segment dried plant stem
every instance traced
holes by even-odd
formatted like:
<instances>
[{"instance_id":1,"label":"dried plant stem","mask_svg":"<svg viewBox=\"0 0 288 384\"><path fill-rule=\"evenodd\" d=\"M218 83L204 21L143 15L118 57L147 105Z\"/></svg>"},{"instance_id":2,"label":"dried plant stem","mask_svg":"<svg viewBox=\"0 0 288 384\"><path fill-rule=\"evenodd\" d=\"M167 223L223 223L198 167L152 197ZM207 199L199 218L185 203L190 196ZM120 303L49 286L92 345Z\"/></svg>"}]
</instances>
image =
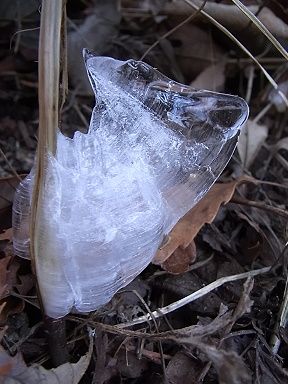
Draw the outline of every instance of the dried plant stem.
<instances>
[{"instance_id":1,"label":"dried plant stem","mask_svg":"<svg viewBox=\"0 0 288 384\"><path fill-rule=\"evenodd\" d=\"M244 205L253 207L267 211L288 219L288 212L277 207L271 206L273 205L268 205L262 202L248 200L239 196L237 196L232 198L228 203L232 203Z\"/></svg>"},{"instance_id":2,"label":"dried plant stem","mask_svg":"<svg viewBox=\"0 0 288 384\"><path fill-rule=\"evenodd\" d=\"M152 314L154 319L161 317L178 309L205 295L226 283L243 279L256 276L260 274L266 273L270 271L271 267L265 267L260 269L246 272L240 274L223 277L213 282L193 293L165 307L160 308L150 314L145 315L138 318L130 322L119 324L115 328L125 328L152 320Z\"/></svg>"},{"instance_id":3,"label":"dried plant stem","mask_svg":"<svg viewBox=\"0 0 288 384\"><path fill-rule=\"evenodd\" d=\"M31 258L32 266L37 279L37 268L43 256L39 244L40 235L38 223L42 214L45 209L42 202L42 192L44 188L46 173L46 165L47 153L55 154L56 150L56 141L57 131L59 124L59 91L61 48L61 37L63 32L62 25L65 13L65 0L42 0L40 31L38 61L38 66L39 84L38 88L39 110L39 124L38 143L35 167L35 173L34 186L31 205L31 221L30 225L31 253ZM68 360L68 354L66 344L65 325L65 321L61 319L56 321L46 317L46 325L48 337L48 342L51 358L55 366L61 365ZM44 313L40 291L38 288L38 294L43 313Z\"/></svg>"}]
</instances>

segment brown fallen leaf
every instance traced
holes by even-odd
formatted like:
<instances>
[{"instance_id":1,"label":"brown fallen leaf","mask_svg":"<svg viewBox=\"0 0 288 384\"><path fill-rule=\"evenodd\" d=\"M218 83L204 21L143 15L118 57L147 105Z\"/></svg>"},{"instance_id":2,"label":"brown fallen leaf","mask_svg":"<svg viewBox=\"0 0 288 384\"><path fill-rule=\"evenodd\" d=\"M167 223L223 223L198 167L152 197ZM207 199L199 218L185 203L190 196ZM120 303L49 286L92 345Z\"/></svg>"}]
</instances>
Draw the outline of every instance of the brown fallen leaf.
<instances>
[{"instance_id":1,"label":"brown fallen leaf","mask_svg":"<svg viewBox=\"0 0 288 384\"><path fill-rule=\"evenodd\" d=\"M4 349L0 346L0 384L4 383L15 384L23 383L36 384L42 383L43 384L78 384L88 367L92 353L92 342L91 344L88 353L80 358L78 362L74 364L68 363L62 365L54 369L47 370L40 366L35 366L27 367L20 353L13 357L9 356Z\"/></svg>"},{"instance_id":2,"label":"brown fallen leaf","mask_svg":"<svg viewBox=\"0 0 288 384\"><path fill-rule=\"evenodd\" d=\"M253 182L253 179L248 177L243 176L234 181L227 183L220 183L214 184L207 194L181 219L177 223L170 233L167 241L159 249L153 261L154 264L162 266L178 248L185 249L191 244L202 227L207 223L212 223L221 205L229 202L233 195L236 187L240 184L246 182ZM180 259L178 263L182 263ZM173 264L175 269L175 261Z\"/></svg>"},{"instance_id":3,"label":"brown fallen leaf","mask_svg":"<svg viewBox=\"0 0 288 384\"><path fill-rule=\"evenodd\" d=\"M201 371L201 368L203 368L203 364L199 361L188 356L184 352L180 351L173 356L167 367L166 374L167 379L169 384L190 384L197 383L197 379Z\"/></svg>"},{"instance_id":4,"label":"brown fallen leaf","mask_svg":"<svg viewBox=\"0 0 288 384\"><path fill-rule=\"evenodd\" d=\"M185 248L181 247L181 246L176 249L172 254L161 266L163 269L172 274L181 274L188 271L191 264L195 261L196 257L196 246L194 241L193 241Z\"/></svg>"},{"instance_id":5,"label":"brown fallen leaf","mask_svg":"<svg viewBox=\"0 0 288 384\"><path fill-rule=\"evenodd\" d=\"M197 76L201 74L203 70L211 65L214 61L217 62L222 60L225 53L221 46L216 43L207 29L201 28L193 23L187 23L173 33L169 38L173 46L173 50L175 54L178 64L185 78L190 82ZM212 56L207 53L207 46L211 47L213 54ZM213 86L212 80L208 86ZM174 43L178 41L178 45ZM211 75L211 68L210 73Z\"/></svg>"},{"instance_id":6,"label":"brown fallen leaf","mask_svg":"<svg viewBox=\"0 0 288 384\"><path fill-rule=\"evenodd\" d=\"M240 356L233 351L227 351L218 349L213 346L202 344L202 349L213 363L218 375L219 383L224 384L248 384L252 383L251 373Z\"/></svg>"},{"instance_id":7,"label":"brown fallen leaf","mask_svg":"<svg viewBox=\"0 0 288 384\"><path fill-rule=\"evenodd\" d=\"M13 234L12 229L13 228L10 228L6 230L2 233L0 233L0 241L7 240L11 241L12 239Z\"/></svg>"},{"instance_id":8,"label":"brown fallen leaf","mask_svg":"<svg viewBox=\"0 0 288 384\"><path fill-rule=\"evenodd\" d=\"M11 227L11 209L15 192L21 178L22 180L26 175L19 175L19 178L15 176L2 178L0 180L0 214L1 218L0 227L0 231Z\"/></svg>"},{"instance_id":9,"label":"brown fallen leaf","mask_svg":"<svg viewBox=\"0 0 288 384\"><path fill-rule=\"evenodd\" d=\"M34 285L34 281L31 273L19 275L19 269L21 265L18 259L13 256L14 255L5 254L6 257L0 258L0 305L5 304L0 313L0 326L6 323L8 316L13 314L22 312L24 308L25 304L21 297L17 298L13 296L13 292L18 291L19 295L25 296L32 289Z\"/></svg>"}]
</instances>

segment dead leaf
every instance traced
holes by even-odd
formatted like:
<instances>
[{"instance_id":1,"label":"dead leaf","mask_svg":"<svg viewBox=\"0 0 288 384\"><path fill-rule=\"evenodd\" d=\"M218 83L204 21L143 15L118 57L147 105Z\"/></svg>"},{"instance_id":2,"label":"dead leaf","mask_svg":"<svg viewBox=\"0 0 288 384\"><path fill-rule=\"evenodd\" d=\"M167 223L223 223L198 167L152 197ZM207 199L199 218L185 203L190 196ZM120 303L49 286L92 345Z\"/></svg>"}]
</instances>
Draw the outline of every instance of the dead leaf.
<instances>
[{"instance_id":1,"label":"dead leaf","mask_svg":"<svg viewBox=\"0 0 288 384\"><path fill-rule=\"evenodd\" d=\"M193 359L182 352L178 352L173 357L169 363L167 367L166 374L167 380L169 384L192 384L197 382L197 377L201 370L201 364L195 359Z\"/></svg>"},{"instance_id":2,"label":"dead leaf","mask_svg":"<svg viewBox=\"0 0 288 384\"><path fill-rule=\"evenodd\" d=\"M0 314L0 326L5 324L8 316L23 311L25 304L23 300L13 297L9 297L10 293L12 290L13 286L17 285L17 272L19 268L19 263L11 264L12 257L10 256L0 259L0 288L1 292L0 301L0 305L4 304Z\"/></svg>"},{"instance_id":3,"label":"dead leaf","mask_svg":"<svg viewBox=\"0 0 288 384\"><path fill-rule=\"evenodd\" d=\"M287 369L283 368L277 359L273 358L262 349L264 348L260 345L257 345L257 352L258 358L259 370L260 376L259 374L260 383L277 384L282 384L288 381L288 373Z\"/></svg>"},{"instance_id":4,"label":"dead leaf","mask_svg":"<svg viewBox=\"0 0 288 384\"><path fill-rule=\"evenodd\" d=\"M8 20L12 20L14 21L19 20L19 21L34 12L38 9L39 5L37 1L33 0L27 0L23 2L18 0L2 0L0 4L0 9L1 19Z\"/></svg>"},{"instance_id":5,"label":"dead leaf","mask_svg":"<svg viewBox=\"0 0 288 384\"><path fill-rule=\"evenodd\" d=\"M20 181L18 177L14 176L10 177L0 178L0 213L1 219L0 226L0 230L6 229L10 227L11 227L11 209L15 192L18 185ZM21 179L25 177L25 175L18 175Z\"/></svg>"},{"instance_id":6,"label":"dead leaf","mask_svg":"<svg viewBox=\"0 0 288 384\"><path fill-rule=\"evenodd\" d=\"M180 247L178 247L168 259L162 264L162 268L168 272L172 274L181 274L187 272L192 263L195 261L196 257L196 246L194 241L192 241L186 248Z\"/></svg>"},{"instance_id":7,"label":"dead leaf","mask_svg":"<svg viewBox=\"0 0 288 384\"><path fill-rule=\"evenodd\" d=\"M221 205L229 202L233 195L236 187L243 182L253 182L253 178L242 177L234 181L227 183L222 183L214 184L207 194L181 219L178 222L169 234L169 239L158 251L153 261L154 264L158 265L162 265L175 251L178 248L186 249L193 240L205 223L211 223L214 219Z\"/></svg>"},{"instance_id":8,"label":"dead leaf","mask_svg":"<svg viewBox=\"0 0 288 384\"><path fill-rule=\"evenodd\" d=\"M120 14L118 10L117 2L113 0L103 2L96 2L93 11L77 29L72 31L68 35L67 43L68 45L68 69L72 84L77 87L77 91L88 95L93 93L92 89L87 77L82 55L83 46L92 51L95 51L99 55L103 54L113 39L117 34L117 27L120 21Z\"/></svg>"},{"instance_id":9,"label":"dead leaf","mask_svg":"<svg viewBox=\"0 0 288 384\"><path fill-rule=\"evenodd\" d=\"M20 353L13 357L9 356L4 349L0 346L0 384L17 384L21 383L38 384L40 383L45 384L78 384L88 367L92 353L92 347L90 346L88 353L80 358L78 362L74 364L68 363L62 365L54 369L48 370L40 366L35 366L27 367Z\"/></svg>"},{"instance_id":10,"label":"dead leaf","mask_svg":"<svg viewBox=\"0 0 288 384\"><path fill-rule=\"evenodd\" d=\"M191 83L190 85L195 88L198 89L205 89L219 92L224 90L225 81L226 81L225 73L226 63L222 61L216 64L213 64L204 69Z\"/></svg>"},{"instance_id":11,"label":"dead leaf","mask_svg":"<svg viewBox=\"0 0 288 384\"><path fill-rule=\"evenodd\" d=\"M10 280L8 274L9 276L8 266L11 260L11 257L5 257L0 259L0 288L3 292L3 293L1 298L6 297L8 293L10 290L11 286L10 281L11 283L11 273L10 276Z\"/></svg>"},{"instance_id":12,"label":"dead leaf","mask_svg":"<svg viewBox=\"0 0 288 384\"><path fill-rule=\"evenodd\" d=\"M0 314L0 323L1 325L5 324L8 316L13 314L22 312L24 308L25 302L21 298L17 298L11 295L12 291L17 290L20 295L27 295L34 285L34 281L31 273L23 275L18 275L18 271L20 267L20 264L18 260L12 256L7 255L0 259L0 304L6 303L4 307Z\"/></svg>"},{"instance_id":13,"label":"dead leaf","mask_svg":"<svg viewBox=\"0 0 288 384\"><path fill-rule=\"evenodd\" d=\"M251 120L248 120L243 128L242 128L237 146L238 151L242 162L245 167L249 168L253 162L266 139L268 135L268 126L258 124Z\"/></svg>"},{"instance_id":14,"label":"dead leaf","mask_svg":"<svg viewBox=\"0 0 288 384\"><path fill-rule=\"evenodd\" d=\"M7 256L1 259L0 260L0 287L6 287L5 294L4 292L5 297L8 296L13 289L13 287L17 287L18 284L17 275L20 265L16 259L12 256Z\"/></svg>"},{"instance_id":15,"label":"dead leaf","mask_svg":"<svg viewBox=\"0 0 288 384\"><path fill-rule=\"evenodd\" d=\"M6 230L2 233L0 233L0 241L6 240L11 241L12 241L13 231L12 233L12 228L10 228Z\"/></svg>"},{"instance_id":16,"label":"dead leaf","mask_svg":"<svg viewBox=\"0 0 288 384\"><path fill-rule=\"evenodd\" d=\"M207 67L208 67L213 63L223 60L224 50L216 43L207 29L201 28L193 23L189 23L184 25L173 33L169 39L174 49L175 55L181 71L187 80L190 81L197 76ZM211 47L211 51L207 51L207 47Z\"/></svg>"},{"instance_id":17,"label":"dead leaf","mask_svg":"<svg viewBox=\"0 0 288 384\"><path fill-rule=\"evenodd\" d=\"M219 383L224 384L247 384L252 383L252 377L244 363L241 357L233 351L229 350L229 351L220 350L213 346L201 344L200 349L205 353L213 363L218 375Z\"/></svg>"},{"instance_id":18,"label":"dead leaf","mask_svg":"<svg viewBox=\"0 0 288 384\"><path fill-rule=\"evenodd\" d=\"M32 273L27 273L29 274L22 275L18 275L18 280L20 280L20 282L16 284L15 283L15 288L18 290L19 294L23 296L27 295L29 291L33 288L35 284Z\"/></svg>"},{"instance_id":19,"label":"dead leaf","mask_svg":"<svg viewBox=\"0 0 288 384\"><path fill-rule=\"evenodd\" d=\"M138 359L134 352L125 351L124 349L120 349L122 350L118 353L117 366L117 367L122 376L127 377L125 378L135 379L139 378L143 376L143 372L147 370L149 366L147 360L143 359Z\"/></svg>"}]
</instances>

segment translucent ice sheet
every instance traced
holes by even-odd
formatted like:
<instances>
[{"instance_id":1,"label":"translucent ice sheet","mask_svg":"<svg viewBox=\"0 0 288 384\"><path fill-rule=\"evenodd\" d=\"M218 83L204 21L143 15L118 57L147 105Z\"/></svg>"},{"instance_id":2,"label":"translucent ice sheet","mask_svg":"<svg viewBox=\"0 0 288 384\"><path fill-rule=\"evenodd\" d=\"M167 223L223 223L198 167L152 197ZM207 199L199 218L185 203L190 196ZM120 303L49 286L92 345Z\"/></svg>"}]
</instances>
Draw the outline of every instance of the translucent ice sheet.
<instances>
[{"instance_id":1,"label":"translucent ice sheet","mask_svg":"<svg viewBox=\"0 0 288 384\"><path fill-rule=\"evenodd\" d=\"M87 135L77 132L72 139L65 137L59 132L57 139L57 152L55 156L48 155L40 230L39 248L41 257L36 264L40 289L47 314L56 318L67 314L73 307L82 312L92 311L107 303L118 290L127 284L150 263L164 237L176 223L211 187L229 160L235 148L240 127L247 118L248 108L244 100L239 97L193 89L172 81L145 63L131 60L125 62L106 57L96 57L85 50L84 55L89 78L96 96L96 103ZM33 174L32 170L30 175L22 182L16 194L13 210L14 242L15 251L19 256L29 257L29 216Z\"/></svg>"}]
</instances>

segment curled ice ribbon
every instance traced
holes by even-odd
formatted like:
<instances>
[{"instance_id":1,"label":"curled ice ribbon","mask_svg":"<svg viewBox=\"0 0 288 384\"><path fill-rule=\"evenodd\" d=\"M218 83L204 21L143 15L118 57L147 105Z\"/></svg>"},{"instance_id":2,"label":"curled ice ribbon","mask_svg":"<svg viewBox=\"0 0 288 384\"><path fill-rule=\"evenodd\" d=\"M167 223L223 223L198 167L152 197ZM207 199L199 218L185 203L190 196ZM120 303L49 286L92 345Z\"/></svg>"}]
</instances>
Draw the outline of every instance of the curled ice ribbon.
<instances>
[{"instance_id":1,"label":"curled ice ribbon","mask_svg":"<svg viewBox=\"0 0 288 384\"><path fill-rule=\"evenodd\" d=\"M84 57L88 75L96 97L96 101L87 135L77 131L72 139L58 133L56 155L48 154L44 189L41 198L44 210L39 222L41 236L38 240L41 257L36 264L39 286L46 313L51 317L58 318L68 313L73 308L81 312L88 312L96 309L109 301L118 290L130 282L150 263L164 237L184 214L194 206L215 182L234 152L240 128L248 117L248 107L244 100L235 96L194 89L171 80L147 64L136 60L119 61L109 57L97 57L84 49ZM29 218L34 169L20 185L16 193L13 210L14 246L16 254L27 258L29 254Z\"/></svg>"}]
</instances>

